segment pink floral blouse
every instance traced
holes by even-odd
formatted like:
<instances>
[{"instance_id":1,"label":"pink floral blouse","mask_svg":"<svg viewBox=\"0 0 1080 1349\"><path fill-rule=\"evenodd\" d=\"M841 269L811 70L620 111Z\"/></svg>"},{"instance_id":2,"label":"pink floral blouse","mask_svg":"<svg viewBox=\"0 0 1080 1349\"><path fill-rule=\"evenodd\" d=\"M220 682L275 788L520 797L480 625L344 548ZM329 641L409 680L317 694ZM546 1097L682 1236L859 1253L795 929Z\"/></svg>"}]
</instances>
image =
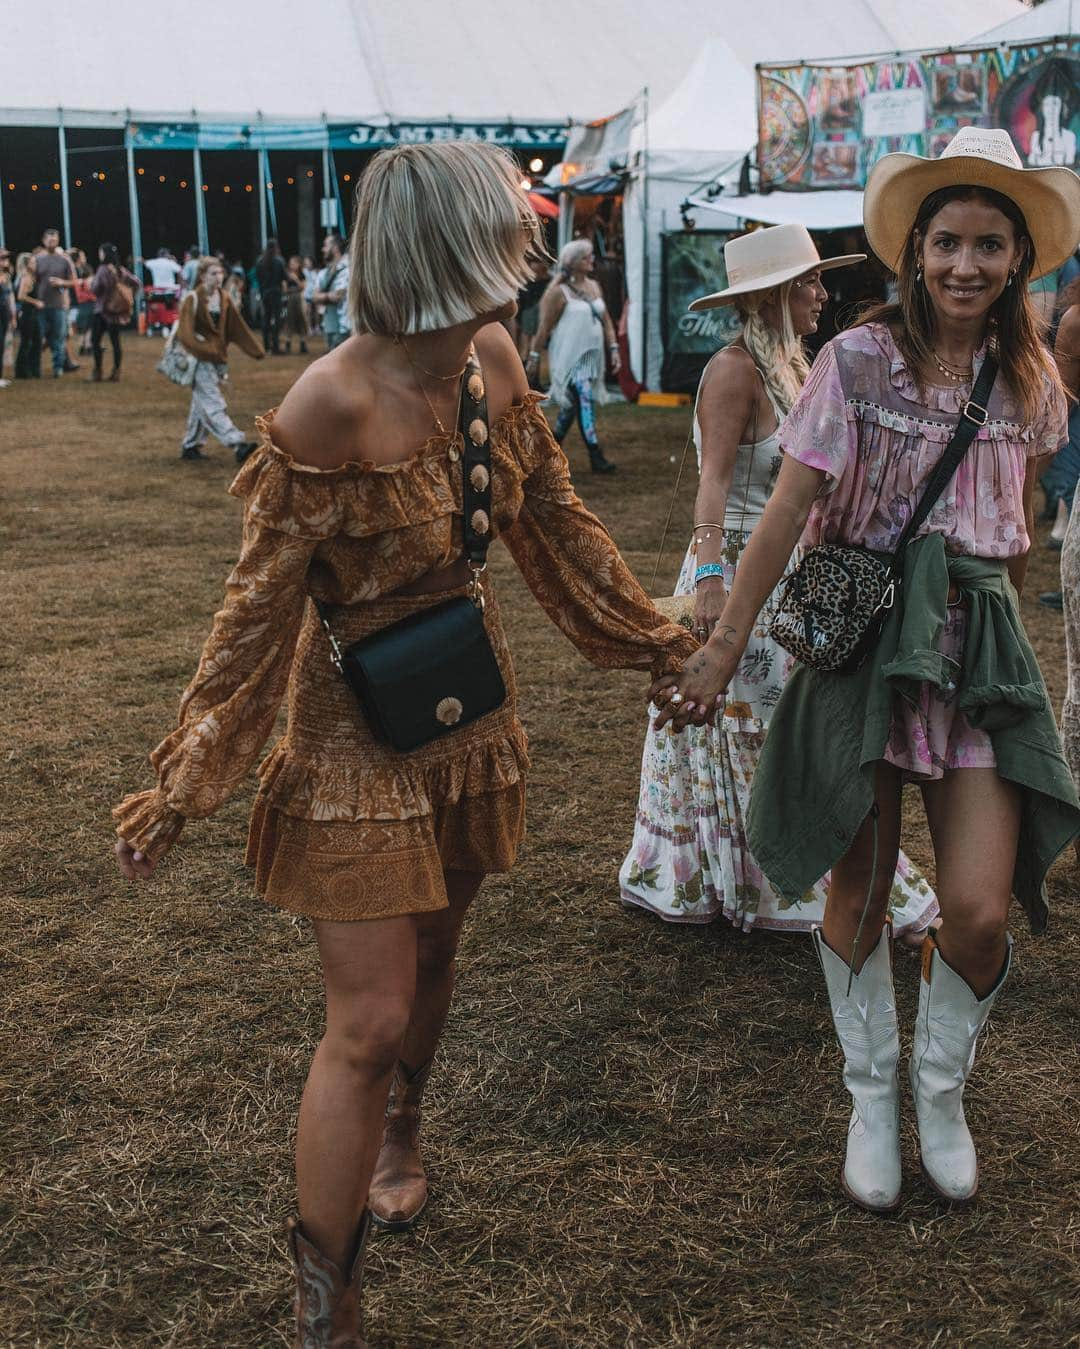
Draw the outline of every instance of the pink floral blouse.
<instances>
[{"instance_id":1,"label":"pink floral blouse","mask_svg":"<svg viewBox=\"0 0 1080 1349\"><path fill-rule=\"evenodd\" d=\"M823 348L800 395L780 430L781 448L793 458L828 475L812 509L803 538L805 546L836 541L890 552L919 500L924 482L949 442L963 402L970 396L971 386L928 387L922 396L885 324L867 324L842 333ZM989 558L1007 558L1025 553L1029 545L1022 503L1027 459L1055 453L1067 439L1067 399L1047 375L1042 414L1028 425L1000 375L990 398L989 417L919 533L942 532L949 552ZM976 374L986 349L975 355Z\"/></svg>"}]
</instances>

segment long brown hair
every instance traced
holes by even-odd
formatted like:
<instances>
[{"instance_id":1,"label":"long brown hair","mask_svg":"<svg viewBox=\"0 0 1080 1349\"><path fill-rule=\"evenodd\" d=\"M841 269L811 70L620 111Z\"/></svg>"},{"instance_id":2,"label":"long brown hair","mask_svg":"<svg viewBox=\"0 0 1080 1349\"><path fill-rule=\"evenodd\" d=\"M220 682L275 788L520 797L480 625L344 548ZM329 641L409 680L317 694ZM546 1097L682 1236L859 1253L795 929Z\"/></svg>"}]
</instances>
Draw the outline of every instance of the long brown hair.
<instances>
[{"instance_id":1,"label":"long brown hair","mask_svg":"<svg viewBox=\"0 0 1080 1349\"><path fill-rule=\"evenodd\" d=\"M934 366L933 341L937 326L934 306L919 273L915 236L924 237L933 218L952 201L981 200L1001 211L1009 219L1022 250L1011 282L989 311L988 319L1002 377L1020 404L1026 421L1033 422L1047 402L1046 380L1060 387L1060 376L1043 343L1045 325L1037 315L1029 297L1028 281L1035 262L1032 240L1022 211L1013 200L991 189L962 185L941 188L922 201L897 268L898 301L877 305L857 316L855 324L885 323L891 326L899 349L922 392L922 372Z\"/></svg>"}]
</instances>

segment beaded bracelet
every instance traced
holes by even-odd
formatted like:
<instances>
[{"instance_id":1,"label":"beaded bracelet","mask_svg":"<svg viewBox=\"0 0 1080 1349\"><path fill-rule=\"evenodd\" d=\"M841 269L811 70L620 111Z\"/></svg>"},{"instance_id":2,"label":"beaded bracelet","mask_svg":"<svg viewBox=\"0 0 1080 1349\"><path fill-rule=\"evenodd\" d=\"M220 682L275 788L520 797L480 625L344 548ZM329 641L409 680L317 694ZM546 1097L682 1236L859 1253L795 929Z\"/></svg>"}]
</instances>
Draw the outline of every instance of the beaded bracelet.
<instances>
[{"instance_id":1,"label":"beaded bracelet","mask_svg":"<svg viewBox=\"0 0 1080 1349\"><path fill-rule=\"evenodd\" d=\"M724 571L722 564L716 563L708 563L698 567L695 573L695 584L705 579L713 577L723 577Z\"/></svg>"}]
</instances>

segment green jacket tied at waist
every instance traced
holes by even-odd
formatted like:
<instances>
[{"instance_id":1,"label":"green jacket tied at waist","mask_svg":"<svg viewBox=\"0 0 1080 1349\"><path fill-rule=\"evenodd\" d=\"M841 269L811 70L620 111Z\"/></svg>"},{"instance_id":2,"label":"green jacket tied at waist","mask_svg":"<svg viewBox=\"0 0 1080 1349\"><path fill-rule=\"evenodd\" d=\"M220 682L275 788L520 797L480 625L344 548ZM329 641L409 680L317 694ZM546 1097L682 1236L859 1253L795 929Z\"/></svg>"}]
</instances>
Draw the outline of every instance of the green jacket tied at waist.
<instances>
[{"instance_id":1,"label":"green jacket tied at waist","mask_svg":"<svg viewBox=\"0 0 1080 1349\"><path fill-rule=\"evenodd\" d=\"M1048 916L1044 880L1054 859L1080 831L1080 806L1038 664L1019 618L1015 594L1002 561L946 554L940 533L916 539L906 550L903 584L874 654L858 672L848 675L822 673L797 664L774 711L753 783L748 820L748 841L753 854L777 892L796 901L844 855L873 805L873 765L884 757L895 697L916 703L923 681L944 689L955 687L958 704L972 725L989 733L999 774L1022 790L1022 819L1012 888L1036 933L1045 931ZM969 616L962 664L959 670L936 650L945 619L950 580L958 586Z\"/></svg>"}]
</instances>

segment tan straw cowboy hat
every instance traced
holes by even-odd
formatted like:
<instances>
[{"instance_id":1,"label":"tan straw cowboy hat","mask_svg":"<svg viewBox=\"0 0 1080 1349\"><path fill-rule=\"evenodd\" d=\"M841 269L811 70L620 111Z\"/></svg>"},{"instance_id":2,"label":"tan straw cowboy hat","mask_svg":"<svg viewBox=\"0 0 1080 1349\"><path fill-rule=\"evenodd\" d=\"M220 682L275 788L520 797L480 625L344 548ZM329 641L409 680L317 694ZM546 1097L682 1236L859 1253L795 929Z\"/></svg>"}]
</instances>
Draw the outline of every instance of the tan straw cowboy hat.
<instances>
[{"instance_id":1,"label":"tan straw cowboy hat","mask_svg":"<svg viewBox=\"0 0 1080 1349\"><path fill-rule=\"evenodd\" d=\"M871 248L886 265L896 271L922 202L933 192L949 186L973 186L993 190L1011 199L1024 214L1034 249L1033 279L1059 268L1080 242L1080 176L1066 167L1024 168L1007 130L966 127L959 130L937 160L898 152L884 156L871 169L864 194L864 226Z\"/></svg>"},{"instance_id":2,"label":"tan straw cowboy hat","mask_svg":"<svg viewBox=\"0 0 1080 1349\"><path fill-rule=\"evenodd\" d=\"M729 284L727 289L695 299L688 308L692 312L719 307L732 303L741 295L774 287L816 270L825 271L864 261L866 255L860 253L822 260L807 229L800 224L788 223L761 229L729 240L724 247L724 260Z\"/></svg>"}]
</instances>

